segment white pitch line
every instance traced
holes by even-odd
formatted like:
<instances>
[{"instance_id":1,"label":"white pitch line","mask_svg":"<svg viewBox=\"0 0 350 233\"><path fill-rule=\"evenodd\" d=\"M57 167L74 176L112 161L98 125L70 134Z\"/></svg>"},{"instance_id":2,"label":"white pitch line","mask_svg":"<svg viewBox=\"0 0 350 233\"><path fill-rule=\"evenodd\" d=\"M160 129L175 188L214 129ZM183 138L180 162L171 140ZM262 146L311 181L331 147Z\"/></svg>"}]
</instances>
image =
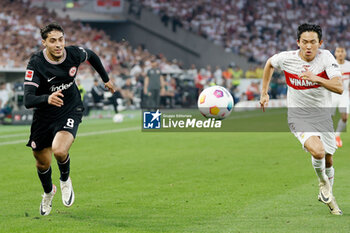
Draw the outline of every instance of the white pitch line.
<instances>
[{"instance_id":1,"label":"white pitch line","mask_svg":"<svg viewBox=\"0 0 350 233\"><path fill-rule=\"evenodd\" d=\"M0 138L9 138L14 137L27 136L30 134L28 133L22 133L18 134L14 134L6 135L1 135Z\"/></svg>"},{"instance_id":2,"label":"white pitch line","mask_svg":"<svg viewBox=\"0 0 350 233\"><path fill-rule=\"evenodd\" d=\"M81 137L86 136L93 136L98 135L111 133L124 132L136 130L141 130L141 128L139 127L132 127L128 128L124 128L111 130L107 130L94 132L88 132L79 134L79 132L77 136Z\"/></svg>"},{"instance_id":3,"label":"white pitch line","mask_svg":"<svg viewBox=\"0 0 350 233\"><path fill-rule=\"evenodd\" d=\"M78 133L77 137L93 136L97 135L113 133L124 132L132 131L136 130L140 130L142 128L138 127L132 127L128 128L124 128L111 130L106 130L94 132ZM0 146L15 144L25 143L29 140L15 140L17 141L12 141L4 142L0 143Z\"/></svg>"},{"instance_id":4,"label":"white pitch line","mask_svg":"<svg viewBox=\"0 0 350 233\"><path fill-rule=\"evenodd\" d=\"M111 130L107 130L94 132L89 132L78 134L77 136L81 137L88 136L92 136L104 134L122 132L135 130L142 129L139 127L133 127L129 128L124 128ZM249 114L244 114L236 116L231 116L227 118L227 120L234 119L247 118L254 117L260 114L256 113L247 113ZM0 143L0 146L7 145L24 143L28 141L26 140L15 140L17 141L12 141L4 142ZM5 138L21 136L27 136L28 134L21 133L23 134L4 135L0 136L0 138ZM264 113L264 115L269 115L280 114L280 112L267 112L269 113Z\"/></svg>"},{"instance_id":5,"label":"white pitch line","mask_svg":"<svg viewBox=\"0 0 350 233\"><path fill-rule=\"evenodd\" d=\"M0 143L0 146L6 145L17 144L24 143L28 141L29 140L15 140L17 141L12 141L4 142Z\"/></svg>"}]
</instances>

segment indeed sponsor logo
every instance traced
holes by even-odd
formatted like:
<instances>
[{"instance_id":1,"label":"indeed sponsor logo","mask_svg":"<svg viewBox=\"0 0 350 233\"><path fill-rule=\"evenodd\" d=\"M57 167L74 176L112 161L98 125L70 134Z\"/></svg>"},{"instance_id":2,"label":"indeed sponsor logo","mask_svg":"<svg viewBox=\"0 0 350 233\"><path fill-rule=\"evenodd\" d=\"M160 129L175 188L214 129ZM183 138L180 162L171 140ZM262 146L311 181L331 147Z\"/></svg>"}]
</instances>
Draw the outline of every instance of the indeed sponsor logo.
<instances>
[{"instance_id":1,"label":"indeed sponsor logo","mask_svg":"<svg viewBox=\"0 0 350 233\"><path fill-rule=\"evenodd\" d=\"M74 81L71 82L67 84L64 84L64 83L58 86L53 85L50 89L52 91L50 92L55 92L61 90L65 90L69 88L73 85Z\"/></svg>"}]
</instances>

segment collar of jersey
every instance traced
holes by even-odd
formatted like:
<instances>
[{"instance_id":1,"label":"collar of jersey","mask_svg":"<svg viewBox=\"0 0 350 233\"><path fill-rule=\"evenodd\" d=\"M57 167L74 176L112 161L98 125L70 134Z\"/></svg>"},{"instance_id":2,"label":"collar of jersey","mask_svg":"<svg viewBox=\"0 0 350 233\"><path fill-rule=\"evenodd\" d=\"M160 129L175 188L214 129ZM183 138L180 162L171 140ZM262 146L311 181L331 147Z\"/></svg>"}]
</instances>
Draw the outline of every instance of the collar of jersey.
<instances>
[{"instance_id":1,"label":"collar of jersey","mask_svg":"<svg viewBox=\"0 0 350 233\"><path fill-rule=\"evenodd\" d=\"M55 65L60 64L64 62L66 58L66 50L64 47L63 54L63 58L59 61L58 62L50 60L47 56L46 51L46 47L43 51L43 54L47 62L51 63L49 64L53 64Z\"/></svg>"},{"instance_id":2,"label":"collar of jersey","mask_svg":"<svg viewBox=\"0 0 350 233\"><path fill-rule=\"evenodd\" d=\"M313 60L312 60L308 62L302 59L299 53L300 52L300 48L299 50L298 48L297 53L298 58L299 58L303 61L307 63L311 63L315 61L316 59L317 56L318 58L320 51L319 49L316 55Z\"/></svg>"}]
</instances>

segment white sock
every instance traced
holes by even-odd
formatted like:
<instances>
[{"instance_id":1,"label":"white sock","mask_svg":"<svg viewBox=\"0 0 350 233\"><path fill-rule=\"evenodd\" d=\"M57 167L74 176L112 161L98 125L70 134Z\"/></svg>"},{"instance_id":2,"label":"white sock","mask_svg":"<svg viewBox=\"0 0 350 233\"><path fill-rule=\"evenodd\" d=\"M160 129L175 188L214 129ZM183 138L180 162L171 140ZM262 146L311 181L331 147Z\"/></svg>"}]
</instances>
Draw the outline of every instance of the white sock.
<instances>
[{"instance_id":1,"label":"white sock","mask_svg":"<svg viewBox=\"0 0 350 233\"><path fill-rule=\"evenodd\" d=\"M330 167L325 169L325 172L328 177L328 178L330 182L331 187L333 187L334 179L334 170L333 166Z\"/></svg>"},{"instance_id":2,"label":"white sock","mask_svg":"<svg viewBox=\"0 0 350 233\"><path fill-rule=\"evenodd\" d=\"M325 158L321 159L315 159L312 155L312 164L316 173L316 174L318 177L320 182L324 182L329 179L328 178L325 172Z\"/></svg>"},{"instance_id":3,"label":"white sock","mask_svg":"<svg viewBox=\"0 0 350 233\"><path fill-rule=\"evenodd\" d=\"M336 136L340 136L340 133L344 131L346 127L346 124L348 123L344 122L341 118L338 123L338 125L336 131Z\"/></svg>"}]
</instances>

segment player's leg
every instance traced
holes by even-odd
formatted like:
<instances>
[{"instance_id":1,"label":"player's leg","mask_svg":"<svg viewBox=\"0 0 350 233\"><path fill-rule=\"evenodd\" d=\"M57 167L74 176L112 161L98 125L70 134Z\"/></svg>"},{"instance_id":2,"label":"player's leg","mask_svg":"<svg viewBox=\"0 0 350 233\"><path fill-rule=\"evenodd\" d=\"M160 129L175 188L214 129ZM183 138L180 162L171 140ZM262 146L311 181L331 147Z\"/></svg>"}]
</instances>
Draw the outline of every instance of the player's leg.
<instances>
[{"instance_id":1,"label":"player's leg","mask_svg":"<svg viewBox=\"0 0 350 233\"><path fill-rule=\"evenodd\" d=\"M339 119L339 120L336 131L336 136L339 136L341 132L343 132L345 130L348 118L348 114L345 112L341 112L341 119Z\"/></svg>"},{"instance_id":2,"label":"player's leg","mask_svg":"<svg viewBox=\"0 0 350 233\"><path fill-rule=\"evenodd\" d=\"M150 90L151 93L150 104L152 111L156 111L157 109L157 94L156 90Z\"/></svg>"},{"instance_id":3,"label":"player's leg","mask_svg":"<svg viewBox=\"0 0 350 233\"><path fill-rule=\"evenodd\" d=\"M67 181L67 180L69 176L70 169L70 165L69 150L74 140L73 136L70 132L66 131L61 131L57 132L54 138L52 145L52 150L57 161L59 167L60 173L60 180L63 181Z\"/></svg>"},{"instance_id":4,"label":"player's leg","mask_svg":"<svg viewBox=\"0 0 350 233\"><path fill-rule=\"evenodd\" d=\"M74 202L75 197L73 189L71 180L69 176L70 172L70 163L69 150L74 140L74 136L70 132L66 131L60 131L56 133L53 141L52 148L55 157L57 161L60 172L60 185L62 196L62 201L65 206L70 207Z\"/></svg>"},{"instance_id":5,"label":"player's leg","mask_svg":"<svg viewBox=\"0 0 350 233\"><path fill-rule=\"evenodd\" d=\"M328 178L325 173L325 152L324 147L322 142L318 136L310 136L305 142L304 147L309 151L312 156L312 163L315 169L317 175L320 181L324 181L329 179Z\"/></svg>"},{"instance_id":6,"label":"player's leg","mask_svg":"<svg viewBox=\"0 0 350 233\"><path fill-rule=\"evenodd\" d=\"M333 191L334 177L333 158L332 154L328 154L327 152L326 157L326 176L327 174L331 186ZM332 201L326 205L329 207L330 211L333 215L341 215L343 214L336 201L334 196L333 195ZM322 197L319 197L319 201L320 199Z\"/></svg>"},{"instance_id":7,"label":"player's leg","mask_svg":"<svg viewBox=\"0 0 350 233\"><path fill-rule=\"evenodd\" d=\"M73 142L77 132L80 121L81 123L83 109L81 105L75 109L76 110L57 123L55 130L55 136L52 143L52 149L55 157L57 161L60 172L60 185L62 196L62 202L66 207L70 207L74 202L75 198L71 179L69 173L70 175L70 161L69 150Z\"/></svg>"},{"instance_id":8,"label":"player's leg","mask_svg":"<svg viewBox=\"0 0 350 233\"><path fill-rule=\"evenodd\" d=\"M341 96L339 101L339 111L341 115L341 119L339 119L337 127L335 133L336 131L336 143L338 147L342 147L342 141L340 136L341 132L344 132L346 128L349 111L349 97L347 96Z\"/></svg>"},{"instance_id":9,"label":"player's leg","mask_svg":"<svg viewBox=\"0 0 350 233\"><path fill-rule=\"evenodd\" d=\"M160 90L154 90L154 96L155 108L155 112L158 108L159 110L160 104Z\"/></svg>"},{"instance_id":10,"label":"player's leg","mask_svg":"<svg viewBox=\"0 0 350 233\"><path fill-rule=\"evenodd\" d=\"M333 157L332 155L327 153L325 159L326 169L325 171L330 183L331 187L333 187L334 179L334 174L333 161Z\"/></svg>"},{"instance_id":11,"label":"player's leg","mask_svg":"<svg viewBox=\"0 0 350 233\"><path fill-rule=\"evenodd\" d=\"M311 153L312 157L312 164L317 175L319 179L320 184L320 193L321 201L325 203L329 203L332 199L331 191L332 193L332 191L330 183L327 176L325 172L326 165L325 164L325 151L324 146L321 140L318 136L311 136L304 142L304 147Z\"/></svg>"},{"instance_id":12,"label":"player's leg","mask_svg":"<svg viewBox=\"0 0 350 233\"><path fill-rule=\"evenodd\" d=\"M52 172L51 170L52 152L51 148L45 148L39 151L34 151L33 149L33 154L36 160L36 164L38 175L44 190L44 193L42 201L40 205L40 214L43 215L47 215L51 212L52 206L52 200L56 192L56 187L52 184L52 180L51 176Z\"/></svg>"},{"instance_id":13,"label":"player's leg","mask_svg":"<svg viewBox=\"0 0 350 233\"><path fill-rule=\"evenodd\" d=\"M346 128L348 118L348 114L345 112L341 112L341 119L339 119L338 124L336 130L336 142L338 147L342 147L342 141L340 137L341 132L343 132Z\"/></svg>"},{"instance_id":14,"label":"player's leg","mask_svg":"<svg viewBox=\"0 0 350 233\"><path fill-rule=\"evenodd\" d=\"M322 132L321 137L322 142L323 142L326 154L325 156L326 166L326 174L329 180L332 190L332 198L331 202L327 203L326 204L330 210L330 212L334 215L342 215L342 212L337 204L336 200L333 194L334 175L333 160L333 153L334 155L336 149L335 140L335 134L332 132ZM322 201L320 195L318 200Z\"/></svg>"},{"instance_id":15,"label":"player's leg","mask_svg":"<svg viewBox=\"0 0 350 233\"><path fill-rule=\"evenodd\" d=\"M42 184L45 193L49 193L52 191L51 166L52 156L52 152L51 148L46 148L39 151L34 151L33 149L33 154L36 160L36 166L39 178Z\"/></svg>"}]
</instances>

